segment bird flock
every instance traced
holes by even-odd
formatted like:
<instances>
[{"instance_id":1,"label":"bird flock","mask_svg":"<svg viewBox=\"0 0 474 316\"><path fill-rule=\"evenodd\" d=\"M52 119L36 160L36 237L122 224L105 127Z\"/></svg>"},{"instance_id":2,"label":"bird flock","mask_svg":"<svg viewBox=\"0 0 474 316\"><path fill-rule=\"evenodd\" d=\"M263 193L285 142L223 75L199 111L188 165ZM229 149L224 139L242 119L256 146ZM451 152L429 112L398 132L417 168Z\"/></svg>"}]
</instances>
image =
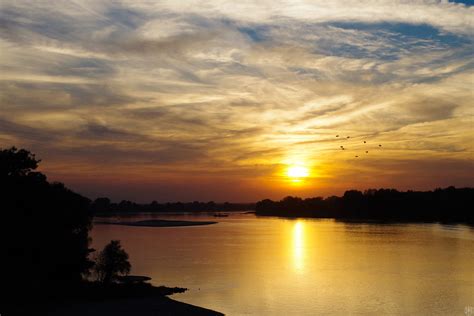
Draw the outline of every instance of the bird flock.
<instances>
[{"instance_id":1,"label":"bird flock","mask_svg":"<svg viewBox=\"0 0 474 316\"><path fill-rule=\"evenodd\" d=\"M348 149L342 145L340 145L340 149L344 151L344 150ZM382 144L378 144L378 148L380 149L382 148ZM367 144L367 141L365 140L364 139L363 144ZM365 150L365 154L367 154L370 152L367 150ZM344 137L347 139L348 139L352 138L349 136ZM359 155L356 155L353 157L358 158L359 158ZM339 138L340 136L341 135L336 135L336 138Z\"/></svg>"}]
</instances>

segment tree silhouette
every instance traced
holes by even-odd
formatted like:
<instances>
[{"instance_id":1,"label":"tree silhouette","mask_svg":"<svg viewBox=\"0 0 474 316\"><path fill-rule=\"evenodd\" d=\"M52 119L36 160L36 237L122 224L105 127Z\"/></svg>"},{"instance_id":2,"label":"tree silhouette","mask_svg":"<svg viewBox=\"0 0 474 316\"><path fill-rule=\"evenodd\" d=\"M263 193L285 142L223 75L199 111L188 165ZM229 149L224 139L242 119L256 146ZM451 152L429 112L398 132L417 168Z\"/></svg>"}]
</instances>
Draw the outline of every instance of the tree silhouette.
<instances>
[{"instance_id":1,"label":"tree silhouette","mask_svg":"<svg viewBox=\"0 0 474 316\"><path fill-rule=\"evenodd\" d=\"M91 205L91 209L95 212L100 211L106 212L110 211L111 207L111 202L109 198L105 197L100 197L96 199L95 199Z\"/></svg>"},{"instance_id":2,"label":"tree silhouette","mask_svg":"<svg viewBox=\"0 0 474 316\"><path fill-rule=\"evenodd\" d=\"M96 273L98 280L103 283L108 284L115 281L119 275L126 275L130 272L131 266L128 260L129 256L122 247L119 240L113 240L108 244L106 245L102 251L97 254L94 270Z\"/></svg>"},{"instance_id":3,"label":"tree silhouette","mask_svg":"<svg viewBox=\"0 0 474 316\"><path fill-rule=\"evenodd\" d=\"M36 296L52 294L60 289L66 289L77 285L82 279L82 275L90 269L92 262L88 260L89 248L89 240L88 233L91 226L91 216L88 199L68 189L62 183L49 183L45 175L36 171L40 161L29 151L12 147L8 149L0 149L0 196L2 231L4 244L3 249L6 256L2 262L5 273L2 279L2 285L8 288L9 293L13 295L26 295L35 293Z\"/></svg>"},{"instance_id":4,"label":"tree silhouette","mask_svg":"<svg viewBox=\"0 0 474 316\"><path fill-rule=\"evenodd\" d=\"M10 149L5 149L0 151L0 177L4 178L9 177L13 177L28 176L31 172L37 168L40 161L35 158L35 155L24 149L19 150L15 147L11 147Z\"/></svg>"},{"instance_id":5,"label":"tree silhouette","mask_svg":"<svg viewBox=\"0 0 474 316\"><path fill-rule=\"evenodd\" d=\"M449 187L444 189L439 188L433 191L409 191L403 192L392 189L370 189L363 192L355 190L346 191L342 197L332 196L325 199L320 197L303 199L295 197L287 197L278 202L266 199L256 203L256 215L264 215L290 217L302 217L331 218L353 220L386 221L466 223L474 224L474 212L472 206L474 202L474 188L459 188Z\"/></svg>"}]
</instances>

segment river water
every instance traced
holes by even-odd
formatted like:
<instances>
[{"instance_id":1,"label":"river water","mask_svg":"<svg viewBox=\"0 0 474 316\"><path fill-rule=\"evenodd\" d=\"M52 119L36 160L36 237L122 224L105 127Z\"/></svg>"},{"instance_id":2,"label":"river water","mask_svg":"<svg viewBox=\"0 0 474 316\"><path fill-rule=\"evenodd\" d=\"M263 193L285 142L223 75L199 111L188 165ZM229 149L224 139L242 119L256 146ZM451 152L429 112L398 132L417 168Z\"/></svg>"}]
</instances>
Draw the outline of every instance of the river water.
<instances>
[{"instance_id":1,"label":"river water","mask_svg":"<svg viewBox=\"0 0 474 316\"><path fill-rule=\"evenodd\" d=\"M474 310L474 228L462 225L418 224L368 224L339 222L332 220L306 219L285 219L273 217L257 217L252 214L232 214L228 217L214 217L210 215L174 215L166 216L146 215L127 217L127 221L157 218L202 221L219 221L215 225L186 227L138 227L96 224L92 231L93 247L99 249L112 239L119 239L130 256L133 274L150 276L154 285L188 287L188 292L172 295L173 299L223 312L228 315L461 315Z\"/></svg>"}]
</instances>

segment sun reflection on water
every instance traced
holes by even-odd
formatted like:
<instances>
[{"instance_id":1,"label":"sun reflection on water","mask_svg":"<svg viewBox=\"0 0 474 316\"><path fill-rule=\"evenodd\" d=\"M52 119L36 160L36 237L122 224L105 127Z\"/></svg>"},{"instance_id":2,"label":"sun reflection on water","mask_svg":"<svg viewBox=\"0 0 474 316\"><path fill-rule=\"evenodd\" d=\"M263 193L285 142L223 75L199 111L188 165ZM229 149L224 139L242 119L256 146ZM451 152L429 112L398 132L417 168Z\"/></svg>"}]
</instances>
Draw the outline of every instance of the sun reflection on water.
<instances>
[{"instance_id":1,"label":"sun reflection on water","mask_svg":"<svg viewBox=\"0 0 474 316\"><path fill-rule=\"evenodd\" d=\"M293 231L293 258L294 266L295 270L299 271L303 271L304 267L304 261L305 257L304 248L305 239L304 232L304 223L301 221L297 221L294 226Z\"/></svg>"}]
</instances>

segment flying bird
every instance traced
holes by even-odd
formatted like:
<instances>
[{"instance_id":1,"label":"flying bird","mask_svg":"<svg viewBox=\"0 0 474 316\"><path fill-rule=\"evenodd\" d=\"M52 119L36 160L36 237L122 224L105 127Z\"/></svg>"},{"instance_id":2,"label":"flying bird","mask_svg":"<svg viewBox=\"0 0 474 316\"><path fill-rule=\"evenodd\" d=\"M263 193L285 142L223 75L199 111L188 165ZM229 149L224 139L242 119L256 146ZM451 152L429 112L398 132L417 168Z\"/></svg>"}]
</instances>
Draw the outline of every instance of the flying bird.
<instances>
[{"instance_id":1,"label":"flying bird","mask_svg":"<svg viewBox=\"0 0 474 316\"><path fill-rule=\"evenodd\" d=\"M339 137L339 135L336 135L336 137Z\"/></svg>"},{"instance_id":2,"label":"flying bird","mask_svg":"<svg viewBox=\"0 0 474 316\"><path fill-rule=\"evenodd\" d=\"M363 142L366 143L366 141Z\"/></svg>"},{"instance_id":3,"label":"flying bird","mask_svg":"<svg viewBox=\"0 0 474 316\"><path fill-rule=\"evenodd\" d=\"M350 138L350 136L347 136L347 138Z\"/></svg>"},{"instance_id":4,"label":"flying bird","mask_svg":"<svg viewBox=\"0 0 474 316\"><path fill-rule=\"evenodd\" d=\"M369 151L366 151L366 155L368 152Z\"/></svg>"},{"instance_id":5,"label":"flying bird","mask_svg":"<svg viewBox=\"0 0 474 316\"><path fill-rule=\"evenodd\" d=\"M382 147L382 145L380 144L377 146Z\"/></svg>"},{"instance_id":6,"label":"flying bird","mask_svg":"<svg viewBox=\"0 0 474 316\"><path fill-rule=\"evenodd\" d=\"M360 156L357 155L354 157L358 158Z\"/></svg>"}]
</instances>

